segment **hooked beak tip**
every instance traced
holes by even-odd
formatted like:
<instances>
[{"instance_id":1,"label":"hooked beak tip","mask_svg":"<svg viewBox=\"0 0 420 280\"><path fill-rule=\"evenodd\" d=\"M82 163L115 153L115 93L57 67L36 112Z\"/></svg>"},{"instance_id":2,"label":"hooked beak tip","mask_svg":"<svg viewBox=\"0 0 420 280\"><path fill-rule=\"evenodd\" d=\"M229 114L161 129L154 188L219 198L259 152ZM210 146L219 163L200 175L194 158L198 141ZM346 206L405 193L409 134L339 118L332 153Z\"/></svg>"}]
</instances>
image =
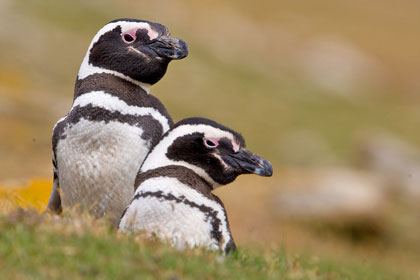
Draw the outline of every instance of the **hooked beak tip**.
<instances>
[{"instance_id":1,"label":"hooked beak tip","mask_svg":"<svg viewBox=\"0 0 420 280\"><path fill-rule=\"evenodd\" d=\"M173 59L180 59L184 58L188 55L189 49L187 44L184 40L180 39L178 39L178 41L176 44L175 51L176 49Z\"/></svg>"},{"instance_id":2,"label":"hooked beak tip","mask_svg":"<svg viewBox=\"0 0 420 280\"><path fill-rule=\"evenodd\" d=\"M263 158L245 149L241 149L238 153L236 153L229 157L226 157L226 162L235 168L239 170L240 174L255 174L261 176L267 177L272 176L273 172L273 168L270 162Z\"/></svg>"},{"instance_id":3,"label":"hooked beak tip","mask_svg":"<svg viewBox=\"0 0 420 280\"><path fill-rule=\"evenodd\" d=\"M259 165L261 166L257 168L256 168L254 172L258 175L261 176L268 177L272 176L273 172L273 168L270 162L266 160L262 160Z\"/></svg>"},{"instance_id":4,"label":"hooked beak tip","mask_svg":"<svg viewBox=\"0 0 420 280\"><path fill-rule=\"evenodd\" d=\"M188 47L187 43L183 40L182 39L174 38L166 36L160 36L151 46L160 57L164 57L173 60L177 60L185 58L188 54Z\"/></svg>"}]
</instances>

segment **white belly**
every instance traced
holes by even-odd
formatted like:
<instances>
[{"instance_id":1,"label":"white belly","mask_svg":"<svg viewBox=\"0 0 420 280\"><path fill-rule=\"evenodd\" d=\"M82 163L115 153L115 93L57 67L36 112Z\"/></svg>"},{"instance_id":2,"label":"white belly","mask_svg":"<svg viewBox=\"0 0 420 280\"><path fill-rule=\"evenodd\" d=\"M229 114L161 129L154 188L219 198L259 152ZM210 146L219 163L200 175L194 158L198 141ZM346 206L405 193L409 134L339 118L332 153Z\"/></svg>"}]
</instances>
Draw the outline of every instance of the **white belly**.
<instances>
[{"instance_id":1,"label":"white belly","mask_svg":"<svg viewBox=\"0 0 420 280\"><path fill-rule=\"evenodd\" d=\"M188 206L169 201L158 201L160 199L153 197L137 199L127 211L127 215L119 228L124 232L143 232L149 237L155 236L161 240L169 242L173 247L181 249L199 247L204 247L215 250L219 248L218 244L211 237L211 227L209 223L205 222L206 216L202 213L192 209Z\"/></svg>"},{"instance_id":2,"label":"white belly","mask_svg":"<svg viewBox=\"0 0 420 280\"><path fill-rule=\"evenodd\" d=\"M162 240L167 241L174 247L182 249L187 247L191 248L198 247L204 247L209 249L216 250L224 248L230 238L225 221L225 216L222 207L215 202L205 197L200 193L181 183L176 178L160 177L147 180L140 185L135 194L145 195L143 196L133 200L122 218L118 229L123 232L142 232L149 236L155 236ZM222 239L220 243L212 237L212 219L217 218L220 225ZM197 206L202 206L213 209L214 216L210 217L204 212L200 211ZM168 197L177 198L176 200L168 199ZM146 195L148 193L154 193L155 195ZM180 200L187 201L186 203L180 202ZM188 203L193 201L195 205ZM161 197L155 194L161 194Z\"/></svg>"},{"instance_id":3,"label":"white belly","mask_svg":"<svg viewBox=\"0 0 420 280\"><path fill-rule=\"evenodd\" d=\"M65 138L59 140L56 150L56 156L59 173L59 181L63 208L81 207L98 217L109 215L113 222L117 222L123 211L132 199L134 191L134 181L139 168L150 148L150 143L140 137L143 132L141 128L118 122L94 122L82 119L77 123L72 125L64 131Z\"/></svg>"}]
</instances>

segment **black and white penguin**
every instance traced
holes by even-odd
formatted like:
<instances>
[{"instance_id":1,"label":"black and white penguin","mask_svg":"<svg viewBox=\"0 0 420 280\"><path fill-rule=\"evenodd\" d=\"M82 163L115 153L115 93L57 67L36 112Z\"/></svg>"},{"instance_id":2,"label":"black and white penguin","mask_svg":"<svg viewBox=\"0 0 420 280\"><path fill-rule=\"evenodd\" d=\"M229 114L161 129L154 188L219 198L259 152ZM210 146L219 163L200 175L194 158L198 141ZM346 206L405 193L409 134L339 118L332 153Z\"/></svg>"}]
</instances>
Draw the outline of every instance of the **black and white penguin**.
<instances>
[{"instance_id":1,"label":"black and white penguin","mask_svg":"<svg viewBox=\"0 0 420 280\"><path fill-rule=\"evenodd\" d=\"M238 175L251 173L263 176L271 176L273 171L270 163L261 157L254 154L245 148L245 142L242 136L236 132L211 120L200 118L189 118L179 122L169 131L162 138L145 159L135 182L136 190L133 199L123 214L119 224L119 231L140 233L155 237L168 242L176 248L184 248L203 247L214 250L222 250L228 253L236 248L229 226L228 220L223 203L212 191L218 187L233 182Z\"/></svg>"},{"instance_id":2,"label":"black and white penguin","mask_svg":"<svg viewBox=\"0 0 420 280\"><path fill-rule=\"evenodd\" d=\"M83 60L76 81L73 104L68 114L57 122L53 130L52 144L53 148L54 183L47 209L58 212L65 208L77 207L88 211L96 217L108 216L115 225L132 198L134 191L133 187L137 172L150 149L174 123L163 105L157 98L149 94L149 88L163 77L171 60L185 58L188 53L188 46L183 40L170 37L168 29L161 24L135 19L119 19L106 24L94 37Z\"/></svg>"}]
</instances>

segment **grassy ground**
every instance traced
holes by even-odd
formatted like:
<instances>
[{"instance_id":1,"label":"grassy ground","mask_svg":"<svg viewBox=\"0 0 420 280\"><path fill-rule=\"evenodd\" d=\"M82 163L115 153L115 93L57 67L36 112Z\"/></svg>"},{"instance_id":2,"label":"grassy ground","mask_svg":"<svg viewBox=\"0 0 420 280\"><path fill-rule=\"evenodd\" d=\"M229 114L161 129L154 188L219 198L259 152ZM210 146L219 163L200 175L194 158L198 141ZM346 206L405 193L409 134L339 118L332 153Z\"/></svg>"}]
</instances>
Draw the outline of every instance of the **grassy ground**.
<instances>
[{"instance_id":1,"label":"grassy ground","mask_svg":"<svg viewBox=\"0 0 420 280\"><path fill-rule=\"evenodd\" d=\"M284 250L273 250L265 251L240 248L238 252L225 257L220 253L200 250L176 251L161 243L142 240L137 240L133 237L119 235L107 225L99 221L93 221L86 217L69 216L61 218L40 215L33 211L25 211L21 209L0 218L0 272L4 279L385 279L409 279L400 275L395 274L382 267L377 267L361 262L348 262L341 260L322 259L311 256L288 256Z\"/></svg>"},{"instance_id":2,"label":"grassy ground","mask_svg":"<svg viewBox=\"0 0 420 280\"><path fill-rule=\"evenodd\" d=\"M182 252L174 250L162 243L119 234L104 221L95 221L87 216L68 213L60 217L43 214L52 182L42 179L35 179L22 186L0 186L0 273L8 279L177 279L368 279L412 279L416 265L404 258L411 250L400 256L394 249L384 250L376 255L371 253L377 249L371 244L360 244L363 249L355 250L354 245L346 245L325 230L321 231L322 237L313 233L313 229L293 226L285 221L279 223L274 219L263 205L267 203L273 189L268 186L265 190L250 187L242 183L241 190L255 198L254 202L248 203L246 209L230 212L243 207L243 198L237 196L237 190L218 192L224 199L230 217L233 234L239 247L239 251L227 257L218 252L207 252L199 249Z\"/></svg>"}]
</instances>

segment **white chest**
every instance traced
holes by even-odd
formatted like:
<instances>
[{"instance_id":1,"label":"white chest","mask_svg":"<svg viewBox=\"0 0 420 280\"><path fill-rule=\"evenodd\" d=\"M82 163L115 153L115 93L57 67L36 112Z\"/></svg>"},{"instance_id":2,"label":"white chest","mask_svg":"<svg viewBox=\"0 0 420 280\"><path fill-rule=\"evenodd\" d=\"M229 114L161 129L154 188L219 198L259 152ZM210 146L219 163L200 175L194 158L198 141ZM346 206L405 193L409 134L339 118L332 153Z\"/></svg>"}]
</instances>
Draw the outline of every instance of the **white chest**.
<instances>
[{"instance_id":1,"label":"white chest","mask_svg":"<svg viewBox=\"0 0 420 280\"><path fill-rule=\"evenodd\" d=\"M72 207L79 205L92 212L97 216L103 216L106 212L115 215L117 219L131 199L134 192L134 183L135 177L151 145L140 137L143 132L141 128L118 122L95 122L82 119L78 123L68 126L63 133L64 138L59 140L56 150L56 156L59 173L59 182L62 195L63 207Z\"/></svg>"}]
</instances>

